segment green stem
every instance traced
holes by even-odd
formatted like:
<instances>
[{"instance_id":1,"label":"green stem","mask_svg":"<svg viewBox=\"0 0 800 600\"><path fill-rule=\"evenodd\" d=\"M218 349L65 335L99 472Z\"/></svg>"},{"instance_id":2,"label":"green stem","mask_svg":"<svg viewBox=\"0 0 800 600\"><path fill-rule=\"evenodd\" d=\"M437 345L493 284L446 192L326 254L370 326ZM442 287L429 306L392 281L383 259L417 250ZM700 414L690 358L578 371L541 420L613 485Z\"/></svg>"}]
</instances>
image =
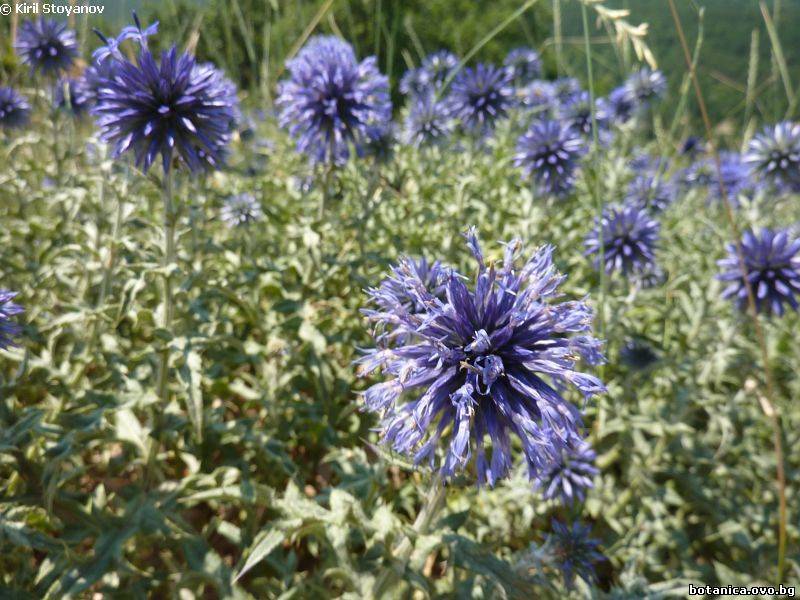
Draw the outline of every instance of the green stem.
<instances>
[{"instance_id":1,"label":"green stem","mask_svg":"<svg viewBox=\"0 0 800 600\"><path fill-rule=\"evenodd\" d=\"M427 534L433 521L444 505L445 495L445 487L441 476L437 473L432 478L430 487L427 493L425 502L418 514L412 527L416 537ZM380 598L387 590L387 586L402 578L407 563L412 553L414 547L412 539L406 535L392 551L392 555L395 559L394 564L385 568L378 576L373 590L375 598Z\"/></svg>"},{"instance_id":2,"label":"green stem","mask_svg":"<svg viewBox=\"0 0 800 600\"><path fill-rule=\"evenodd\" d=\"M600 290L598 302L598 333L601 339L604 335L604 307L606 286L605 267L605 252L602 220L603 216L603 201L598 189L599 176L597 159L599 146L595 104L595 94L593 76L592 53L589 32L587 12L585 4L581 3L582 24L586 55L592 130L592 144L593 180L590 186L591 192L596 208L599 245L599 276Z\"/></svg>"},{"instance_id":3,"label":"green stem","mask_svg":"<svg viewBox=\"0 0 800 600\"><path fill-rule=\"evenodd\" d=\"M164 207L164 247L163 266L165 270L175 263L175 242L176 214L173 200L172 179L171 170L164 173L162 192ZM174 308L171 272L164 273L162 327L167 331L171 330ZM165 406L169 399L168 373L169 369L169 345L167 345L161 353L158 374L158 395ZM162 410L166 407L162 406Z\"/></svg>"}]
</instances>

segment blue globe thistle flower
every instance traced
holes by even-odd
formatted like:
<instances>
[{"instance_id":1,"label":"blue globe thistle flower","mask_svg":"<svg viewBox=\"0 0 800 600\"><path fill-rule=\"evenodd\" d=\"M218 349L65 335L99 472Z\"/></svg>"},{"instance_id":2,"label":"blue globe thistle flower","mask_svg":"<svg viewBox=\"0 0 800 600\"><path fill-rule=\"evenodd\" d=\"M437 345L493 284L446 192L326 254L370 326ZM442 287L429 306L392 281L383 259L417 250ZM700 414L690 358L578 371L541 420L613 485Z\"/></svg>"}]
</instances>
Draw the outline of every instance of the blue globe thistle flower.
<instances>
[{"instance_id":1,"label":"blue globe thistle flower","mask_svg":"<svg viewBox=\"0 0 800 600\"><path fill-rule=\"evenodd\" d=\"M235 227L245 225L262 220L264 216L262 208L260 204L253 194L247 193L241 193L229 197L225 200L220 212L220 219L230 227Z\"/></svg>"},{"instance_id":2,"label":"blue globe thistle flower","mask_svg":"<svg viewBox=\"0 0 800 600\"><path fill-rule=\"evenodd\" d=\"M533 122L529 129L518 139L514 161L517 166L522 168L525 177L533 179L540 191L561 197L572 189L579 159L585 151L586 144L578 132L559 121L545 120L538 120Z\"/></svg>"},{"instance_id":3,"label":"blue globe thistle flower","mask_svg":"<svg viewBox=\"0 0 800 600\"><path fill-rule=\"evenodd\" d=\"M738 196L752 188L749 169L738 152L724 151L719 154L720 164L719 173L715 161L711 158L706 158L698 161L687 169L684 180L689 187L707 187L708 201L720 201L722 197L720 182L720 174L728 199L734 206L738 205Z\"/></svg>"},{"instance_id":4,"label":"blue globe thistle flower","mask_svg":"<svg viewBox=\"0 0 800 600\"><path fill-rule=\"evenodd\" d=\"M408 69L401 78L399 85L400 92L404 95L419 96L430 92L433 87L430 76L424 68L417 68Z\"/></svg>"},{"instance_id":5,"label":"blue globe thistle flower","mask_svg":"<svg viewBox=\"0 0 800 600\"><path fill-rule=\"evenodd\" d=\"M559 498L562 503L566 505L576 501L581 502L585 496L585 491L593 486L592 478L600 472L594 465L596 454L588 442L574 437L564 449L563 447L558 457L542 472L535 485L543 490L543 498L547 500Z\"/></svg>"},{"instance_id":6,"label":"blue globe thistle flower","mask_svg":"<svg viewBox=\"0 0 800 600\"><path fill-rule=\"evenodd\" d=\"M534 50L527 48L516 48L509 52L503 62L503 65L510 71L512 81L517 85L521 86L529 83L541 74L542 64L539 54Z\"/></svg>"},{"instance_id":7,"label":"blue globe thistle flower","mask_svg":"<svg viewBox=\"0 0 800 600\"><path fill-rule=\"evenodd\" d=\"M540 80L532 81L521 93L522 103L526 108L535 109L545 112L554 106L556 101L556 92L551 82Z\"/></svg>"},{"instance_id":8,"label":"blue globe thistle flower","mask_svg":"<svg viewBox=\"0 0 800 600\"><path fill-rule=\"evenodd\" d=\"M554 90L559 103L565 103L571 101L572 99L583 91L579 82L576 78L570 77L563 77L553 81Z\"/></svg>"},{"instance_id":9,"label":"blue globe thistle flower","mask_svg":"<svg viewBox=\"0 0 800 600\"><path fill-rule=\"evenodd\" d=\"M784 312L784 303L796 311L800 294L800 238L792 238L787 230L772 230L764 227L758 235L749 230L744 233L741 243L748 280L754 293L757 311L781 316ZM740 310L746 310L748 302L746 286L743 281L735 244L727 244L728 255L717 262L723 272L718 275L718 279L729 283L722 294L723 298L732 298Z\"/></svg>"},{"instance_id":10,"label":"blue globe thistle flower","mask_svg":"<svg viewBox=\"0 0 800 600\"><path fill-rule=\"evenodd\" d=\"M633 338L626 341L620 350L619 356L622 363L633 370L640 371L648 368L658 361L659 357L650 344L643 340L638 338Z\"/></svg>"},{"instance_id":11,"label":"blue globe thistle flower","mask_svg":"<svg viewBox=\"0 0 800 600\"><path fill-rule=\"evenodd\" d=\"M655 259L654 252L659 235L660 225L642 208L636 205L627 205L620 207L609 207L604 211L601 228L596 225L585 239L586 256L595 255L594 262L597 268L600 262L601 234L604 254L602 261L606 272L620 271L624 275L633 275L647 272L653 268Z\"/></svg>"},{"instance_id":12,"label":"blue globe thistle flower","mask_svg":"<svg viewBox=\"0 0 800 600\"><path fill-rule=\"evenodd\" d=\"M479 484L492 484L507 475L512 464L512 435L520 439L531 480L537 477L579 433L581 423L579 410L563 398L562 391L571 384L587 398L606 390L598 378L576 370L579 357L594 365L602 360L599 341L591 335L592 312L583 301L558 302L557 288L564 278L554 269L551 246L538 249L519 269L515 263L523 245L516 239L506 244L503 261L487 264L473 228L465 236L478 266L474 290L468 289L463 277L450 270L444 277L444 298L438 297L406 261L395 270L398 284L412 300L413 309L397 300L401 293L368 292L376 308L364 312L375 327L405 341L402 345L374 349L359 360L360 376L381 368L389 380L369 387L363 394L366 410L383 413L381 425L382 441L419 463L427 460L446 479L474 463ZM487 438L492 450L487 458ZM440 442L447 448L437 453Z\"/></svg>"},{"instance_id":13,"label":"blue globe thistle flower","mask_svg":"<svg viewBox=\"0 0 800 600\"><path fill-rule=\"evenodd\" d=\"M637 72L630 75L625 84L628 88L632 96L639 105L647 105L652 101L663 96L666 91L667 85L666 79L661 71L657 70L653 71L648 67L644 67Z\"/></svg>"},{"instance_id":14,"label":"blue globe thistle flower","mask_svg":"<svg viewBox=\"0 0 800 600\"><path fill-rule=\"evenodd\" d=\"M289 79L280 84L277 102L280 110L279 119L281 126L288 128L290 135L296 139L298 151L308 155L312 161L342 164L349 158L351 143L359 153L363 148L369 127L389 121L391 116L388 79L378 71L374 56L358 62L351 46L340 39L330 36L318 36L311 39L293 60L288 62Z\"/></svg>"},{"instance_id":15,"label":"blue globe thistle flower","mask_svg":"<svg viewBox=\"0 0 800 600\"><path fill-rule=\"evenodd\" d=\"M117 61L108 58L98 62L94 62L85 69L82 77L85 83L85 89L90 106L95 105L98 100L98 93L104 82L114 78Z\"/></svg>"},{"instance_id":16,"label":"blue globe thistle flower","mask_svg":"<svg viewBox=\"0 0 800 600\"><path fill-rule=\"evenodd\" d=\"M677 190L673 182L662 174L654 174L646 171L637 175L629 182L626 192L626 202L654 213L662 212L673 203L677 195Z\"/></svg>"},{"instance_id":17,"label":"blue globe thistle flower","mask_svg":"<svg viewBox=\"0 0 800 600\"><path fill-rule=\"evenodd\" d=\"M636 100L628 86L623 85L612 90L609 94L605 104L608 113L616 122L623 123L630 121L635 115L638 107Z\"/></svg>"},{"instance_id":18,"label":"blue globe thistle flower","mask_svg":"<svg viewBox=\"0 0 800 600\"><path fill-rule=\"evenodd\" d=\"M459 65L459 59L452 53L446 50L441 50L427 56L422 63L422 67L427 74L430 82L435 88L440 87Z\"/></svg>"},{"instance_id":19,"label":"blue globe thistle flower","mask_svg":"<svg viewBox=\"0 0 800 600\"><path fill-rule=\"evenodd\" d=\"M590 536L591 526L583 526L577 521L570 526L553 519L551 523L552 531L546 538L545 546L556 565L560 570L567 586L571 588L574 584L575 576L579 577L590 585L596 582L595 563L605 558L599 550L599 542Z\"/></svg>"},{"instance_id":20,"label":"blue globe thistle flower","mask_svg":"<svg viewBox=\"0 0 800 600\"><path fill-rule=\"evenodd\" d=\"M102 140L111 145L115 158L130 150L134 153L136 165L147 171L160 154L164 172L169 171L175 159L193 171L216 168L221 165L239 113L235 89L219 70L208 64L198 64L191 55L178 52L175 46L161 54L159 63L147 47L146 37L151 28L142 31L136 18L138 34L135 38L140 45L137 63L131 62L113 45L107 58L116 62L111 77L103 77L98 83L97 104L93 107ZM107 57L99 56L100 62Z\"/></svg>"},{"instance_id":21,"label":"blue globe thistle flower","mask_svg":"<svg viewBox=\"0 0 800 600\"><path fill-rule=\"evenodd\" d=\"M93 96L88 84L84 76L79 78L73 78L61 79L55 84L53 98L55 107L59 109L69 110L74 116L81 116L85 114L92 105Z\"/></svg>"},{"instance_id":22,"label":"blue globe thistle flower","mask_svg":"<svg viewBox=\"0 0 800 600\"><path fill-rule=\"evenodd\" d=\"M23 309L12 301L18 293L4 289L0 289L0 349L6 349L15 345L15 338L19 335L21 328L12 318L23 312Z\"/></svg>"},{"instance_id":23,"label":"blue globe thistle flower","mask_svg":"<svg viewBox=\"0 0 800 600\"><path fill-rule=\"evenodd\" d=\"M566 101L562 102L558 108L558 118L563 121L571 128L581 135L588 137L592 137L592 105L590 96L588 92L579 92ZM608 113L605 111L602 103L595 103L595 120L597 127L599 136L603 136L608 127Z\"/></svg>"},{"instance_id":24,"label":"blue globe thistle flower","mask_svg":"<svg viewBox=\"0 0 800 600\"><path fill-rule=\"evenodd\" d=\"M38 71L46 75L64 72L70 69L78 55L78 45L74 31L68 28L65 22L39 18L34 20L27 20L22 22L15 45L16 51L24 63L29 65L32 71Z\"/></svg>"},{"instance_id":25,"label":"blue globe thistle flower","mask_svg":"<svg viewBox=\"0 0 800 600\"><path fill-rule=\"evenodd\" d=\"M474 68L466 68L458 74L452 84L447 102L453 118L458 119L466 130L474 134L483 135L490 133L497 121L507 116L507 112L512 106L514 95L509 73L505 70L481 63Z\"/></svg>"},{"instance_id":26,"label":"blue globe thistle flower","mask_svg":"<svg viewBox=\"0 0 800 600\"><path fill-rule=\"evenodd\" d=\"M779 188L787 188L795 191L800 190L800 124L785 121L773 126L768 126L751 140L743 161L750 166L753 174L756 178L765 180Z\"/></svg>"},{"instance_id":27,"label":"blue globe thistle flower","mask_svg":"<svg viewBox=\"0 0 800 600\"><path fill-rule=\"evenodd\" d=\"M30 106L24 97L17 93L13 88L7 87L0 87L0 127L7 128L18 128L24 126L28 121L30 114Z\"/></svg>"},{"instance_id":28,"label":"blue globe thistle flower","mask_svg":"<svg viewBox=\"0 0 800 600\"><path fill-rule=\"evenodd\" d=\"M404 124L404 140L409 144L418 147L440 143L446 140L452 131L452 122L447 107L444 103L436 101L433 93L427 93L414 99Z\"/></svg>"}]
</instances>

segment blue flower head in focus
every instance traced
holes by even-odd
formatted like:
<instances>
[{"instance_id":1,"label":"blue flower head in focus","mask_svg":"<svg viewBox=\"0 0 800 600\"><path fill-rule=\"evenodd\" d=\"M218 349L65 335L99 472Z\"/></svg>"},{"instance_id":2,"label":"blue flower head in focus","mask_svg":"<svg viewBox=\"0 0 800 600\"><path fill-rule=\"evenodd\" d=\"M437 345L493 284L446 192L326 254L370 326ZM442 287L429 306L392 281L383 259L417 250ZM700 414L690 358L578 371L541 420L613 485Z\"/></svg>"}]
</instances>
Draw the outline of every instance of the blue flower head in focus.
<instances>
[{"instance_id":1,"label":"blue flower head in focus","mask_svg":"<svg viewBox=\"0 0 800 600\"><path fill-rule=\"evenodd\" d=\"M13 301L17 294L5 289L0 289L0 349L5 349L15 345L15 339L19 334L22 328L12 319L17 315L23 312L23 309Z\"/></svg>"},{"instance_id":2,"label":"blue flower head in focus","mask_svg":"<svg viewBox=\"0 0 800 600\"><path fill-rule=\"evenodd\" d=\"M596 377L576 370L580 357L592 365L602 361L600 342L591 335L592 312L583 301L562 301L556 290L564 279L553 266L551 247L542 247L520 264L518 258L523 246L517 239L506 243L502 261L487 262L472 228L465 237L477 265L477 273L471 290L466 279L450 269L444 276L442 295L437 295L410 262L402 262L393 274L397 291L387 296L384 287L369 291L373 307L364 311L377 330L404 342L393 346L382 343L359 360L359 374L363 376L380 368L387 378L363 392L366 409L380 413L382 441L400 453L411 456L416 463L427 462L448 479L474 465L479 483L492 485L507 474L512 465L512 436L519 439L531 479L540 475L581 432L580 411L561 395L571 385L588 398L606 389Z\"/></svg>"},{"instance_id":3,"label":"blue flower head in focus","mask_svg":"<svg viewBox=\"0 0 800 600\"><path fill-rule=\"evenodd\" d=\"M586 238L586 255L594 255L595 266L599 266L601 262L607 274L617 271L627 276L643 273L653 269L655 260L654 251L659 234L660 226L644 209L636 205L627 205L620 207L610 207L605 210L600 228L596 225ZM600 256L601 246L604 253L601 261Z\"/></svg>"},{"instance_id":4,"label":"blue flower head in focus","mask_svg":"<svg viewBox=\"0 0 800 600\"><path fill-rule=\"evenodd\" d=\"M786 230L775 230L764 228L757 234L749 230L744 233L741 244L747 278L755 298L757 311L780 316L784 314L784 304L797 311L800 294L800 238L794 237ZM723 298L732 298L740 310L746 310L748 303L747 290L743 280L735 244L731 243L727 247L727 256L718 262L721 272L718 279L729 284L723 291Z\"/></svg>"},{"instance_id":5,"label":"blue flower head in focus","mask_svg":"<svg viewBox=\"0 0 800 600\"><path fill-rule=\"evenodd\" d=\"M30 115L30 106L26 99L10 87L0 87L0 127L9 129L22 127L28 122Z\"/></svg>"},{"instance_id":6,"label":"blue flower head in focus","mask_svg":"<svg viewBox=\"0 0 800 600\"><path fill-rule=\"evenodd\" d=\"M297 55L287 63L289 78L280 83L277 102L279 109L279 121L296 141L298 151L307 155L312 161L341 164L349 158L351 145L360 153L363 149L371 127L386 124L391 118L388 79L378 71L374 56L358 62L351 46L338 38L330 36L318 36L311 39Z\"/></svg>"},{"instance_id":7,"label":"blue flower head in focus","mask_svg":"<svg viewBox=\"0 0 800 600\"><path fill-rule=\"evenodd\" d=\"M15 45L16 51L24 63L29 65L32 71L38 71L45 75L53 75L65 72L70 69L78 55L78 46L75 32L68 28L66 22L41 18L23 21L20 27Z\"/></svg>"},{"instance_id":8,"label":"blue flower head in focus","mask_svg":"<svg viewBox=\"0 0 800 600\"><path fill-rule=\"evenodd\" d=\"M466 68L457 75L451 86L448 101L451 116L459 122L465 130L475 135L487 135L492 131L497 121L506 117L514 101L514 91L508 70L480 63L474 68Z\"/></svg>"},{"instance_id":9,"label":"blue flower head in focus","mask_svg":"<svg viewBox=\"0 0 800 600\"><path fill-rule=\"evenodd\" d=\"M160 155L165 172L169 171L175 161L194 171L218 168L222 164L238 115L238 101L234 86L221 72L209 64L198 64L191 55L179 52L175 46L156 59L147 46L146 39L153 27L142 30L136 18L138 35L124 34L112 42L106 39L108 54L100 56L96 53L96 60L115 60L115 67L97 85L97 104L93 109L102 139L111 146L116 157L130 151L134 154L136 164L147 171ZM135 40L140 46L136 63L125 58L116 46L121 38Z\"/></svg>"},{"instance_id":10,"label":"blue flower head in focus","mask_svg":"<svg viewBox=\"0 0 800 600\"><path fill-rule=\"evenodd\" d=\"M577 131L560 121L546 120L535 120L525 134L518 139L514 163L521 168L525 177L532 179L540 191L562 197L572 189L579 160L586 150L586 143Z\"/></svg>"}]
</instances>

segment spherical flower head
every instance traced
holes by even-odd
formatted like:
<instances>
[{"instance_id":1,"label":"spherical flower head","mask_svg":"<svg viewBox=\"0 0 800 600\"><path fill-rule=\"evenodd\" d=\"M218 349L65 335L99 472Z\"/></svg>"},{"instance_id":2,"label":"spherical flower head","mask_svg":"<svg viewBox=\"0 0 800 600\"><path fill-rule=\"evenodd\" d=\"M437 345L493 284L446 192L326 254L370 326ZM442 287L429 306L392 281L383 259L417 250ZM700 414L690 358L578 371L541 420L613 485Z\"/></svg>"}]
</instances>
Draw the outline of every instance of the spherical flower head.
<instances>
[{"instance_id":1,"label":"spherical flower head","mask_svg":"<svg viewBox=\"0 0 800 600\"><path fill-rule=\"evenodd\" d=\"M460 122L465 129L475 135L485 135L491 132L496 122L505 117L513 102L514 92L509 73L505 70L481 63L474 68L466 68L457 75L451 86L448 102L451 115Z\"/></svg>"},{"instance_id":2,"label":"spherical flower head","mask_svg":"<svg viewBox=\"0 0 800 600\"><path fill-rule=\"evenodd\" d=\"M24 97L17 93L13 88L7 87L0 87L0 127L7 128L19 128L23 126L28 122L30 114L30 106Z\"/></svg>"},{"instance_id":3,"label":"spherical flower head","mask_svg":"<svg viewBox=\"0 0 800 600\"><path fill-rule=\"evenodd\" d=\"M452 270L445 275L443 298L436 295L413 269L401 263L401 286L413 302L413 309L385 295L372 299L376 309L364 313L378 330L389 331L404 344L375 349L360 360L360 376L381 368L388 379L369 388L363 394L366 409L382 413L381 440L419 463L426 461L447 479L474 465L479 484L492 484L509 473L512 463L512 436L519 438L531 479L536 478L578 433L581 426L579 410L561 395L571 385L588 398L606 389L596 377L576 370L580 357L592 364L601 361L600 342L591 335L592 312L583 301L559 301L557 290L563 279L552 263L552 247L542 247L519 266L520 242L516 239L506 244L503 260L487 264L473 229L466 233L467 243L478 266L474 287L469 289L464 278Z\"/></svg>"},{"instance_id":4,"label":"spherical flower head","mask_svg":"<svg viewBox=\"0 0 800 600\"><path fill-rule=\"evenodd\" d=\"M22 328L12 319L17 315L23 312L23 309L12 301L18 294L5 289L0 289L0 349L6 349L15 345L15 339L19 334Z\"/></svg>"},{"instance_id":5,"label":"spherical flower head","mask_svg":"<svg viewBox=\"0 0 800 600\"><path fill-rule=\"evenodd\" d=\"M536 485L542 490L545 500L558 499L565 505L583 501L587 489L593 487L592 478L600 472L594 465L596 454L589 444L580 438L573 438L537 480Z\"/></svg>"},{"instance_id":6,"label":"spherical flower head","mask_svg":"<svg viewBox=\"0 0 800 600\"><path fill-rule=\"evenodd\" d=\"M635 101L641 105L645 105L658 98L662 97L666 91L667 85L666 79L661 71L657 70L653 71L648 67L644 67L637 72L630 75L625 84L628 88Z\"/></svg>"},{"instance_id":7,"label":"spherical flower head","mask_svg":"<svg viewBox=\"0 0 800 600\"><path fill-rule=\"evenodd\" d=\"M223 162L226 148L231 138L238 112L238 101L232 85L219 71L209 64L198 64L191 55L178 52L174 46L161 54L159 63L145 46L141 47L136 64L120 56L111 58L117 61L112 76L101 81L96 104L92 111L96 116L102 139L113 147L114 156L118 157L129 151L133 152L136 164L147 171L160 154L164 171L170 171L174 160L194 171L218 168Z\"/></svg>"},{"instance_id":8,"label":"spherical flower head","mask_svg":"<svg viewBox=\"0 0 800 600\"><path fill-rule=\"evenodd\" d=\"M446 50L441 50L427 56L422 63L422 67L427 74L430 82L436 88L440 87L459 65L459 60L454 54Z\"/></svg>"},{"instance_id":9,"label":"spherical flower head","mask_svg":"<svg viewBox=\"0 0 800 600\"><path fill-rule=\"evenodd\" d=\"M751 140L744 158L744 162L749 165L755 178L762 179L779 188L787 188L794 191L800 190L800 124L785 121L773 126L768 126Z\"/></svg>"},{"instance_id":10,"label":"spherical flower head","mask_svg":"<svg viewBox=\"0 0 800 600\"><path fill-rule=\"evenodd\" d=\"M400 92L404 95L409 95L413 97L429 93L434 88L430 77L427 71L420 67L407 70L401 78L399 85Z\"/></svg>"},{"instance_id":11,"label":"spherical flower head","mask_svg":"<svg viewBox=\"0 0 800 600\"><path fill-rule=\"evenodd\" d=\"M54 104L56 108L70 111L75 116L81 116L85 114L92 105L93 96L86 80L83 76L79 78L73 78L61 79L56 82L53 96L54 100Z\"/></svg>"},{"instance_id":12,"label":"spherical flower head","mask_svg":"<svg viewBox=\"0 0 800 600\"><path fill-rule=\"evenodd\" d=\"M594 564L604 558L602 554L598 549L599 545L598 541L590 537L591 526L583 526L577 521L570 526L553 519L551 523L552 531L546 540L545 545L557 567L559 567L567 586L571 588L574 584L575 576L579 577L590 585L596 582L596 576Z\"/></svg>"},{"instance_id":13,"label":"spherical flower head","mask_svg":"<svg viewBox=\"0 0 800 600\"><path fill-rule=\"evenodd\" d=\"M563 77L553 81L554 90L559 103L565 103L570 101L577 95L583 91L579 82L576 78L570 77Z\"/></svg>"},{"instance_id":14,"label":"spherical flower head","mask_svg":"<svg viewBox=\"0 0 800 600\"><path fill-rule=\"evenodd\" d=\"M414 99L404 124L404 139L407 143L417 147L433 145L444 142L452 132L452 121L445 103L437 102L433 93L427 93Z\"/></svg>"},{"instance_id":15,"label":"spherical flower head","mask_svg":"<svg viewBox=\"0 0 800 600\"><path fill-rule=\"evenodd\" d=\"M262 208L260 204L253 194L247 193L241 193L230 197L226 199L220 213L221 220L229 226L234 227L245 225L262 220L264 216Z\"/></svg>"},{"instance_id":16,"label":"spherical flower head","mask_svg":"<svg viewBox=\"0 0 800 600\"><path fill-rule=\"evenodd\" d=\"M626 192L626 202L654 213L662 212L676 199L677 191L672 181L666 178L663 174L644 172L637 175L629 182Z\"/></svg>"},{"instance_id":17,"label":"spherical flower head","mask_svg":"<svg viewBox=\"0 0 800 600\"><path fill-rule=\"evenodd\" d=\"M592 110L592 105L590 96L588 92L579 92L566 101L561 103L558 108L558 117L570 127L580 134L588 138L593 135ZM608 124L608 115L603 104L595 104L594 118L598 131L601 135L607 130Z\"/></svg>"},{"instance_id":18,"label":"spherical flower head","mask_svg":"<svg viewBox=\"0 0 800 600\"><path fill-rule=\"evenodd\" d=\"M612 90L609 94L606 104L608 112L615 122L622 124L627 122L634 117L638 107L637 101L633 94L628 86L624 85Z\"/></svg>"},{"instance_id":19,"label":"spherical flower head","mask_svg":"<svg viewBox=\"0 0 800 600\"><path fill-rule=\"evenodd\" d=\"M558 196L566 195L573 187L579 159L585 152L586 144L578 132L561 122L550 120L538 120L533 122L528 130L518 139L514 161L517 166L522 168L524 176L533 180L541 192Z\"/></svg>"},{"instance_id":20,"label":"spherical flower head","mask_svg":"<svg viewBox=\"0 0 800 600\"><path fill-rule=\"evenodd\" d=\"M535 80L528 85L522 92L522 102L523 106L533 109L538 109L544 112L554 106L556 101L556 93L553 84L547 81L539 80Z\"/></svg>"},{"instance_id":21,"label":"spherical flower head","mask_svg":"<svg viewBox=\"0 0 800 600\"><path fill-rule=\"evenodd\" d=\"M636 205L626 205L621 207L609 207L604 211L601 228L596 226L588 235L585 241L586 250L585 255L594 255L595 266L599 266L601 246L604 253L602 262L607 273L618 271L625 275L634 275L649 271L654 267L655 258L654 253L659 234L660 226L658 222L652 219L644 209Z\"/></svg>"},{"instance_id":22,"label":"spherical flower head","mask_svg":"<svg viewBox=\"0 0 800 600\"><path fill-rule=\"evenodd\" d=\"M287 63L289 78L280 84L277 102L279 109L279 121L296 141L298 151L307 155L312 161L342 164L349 158L351 144L359 152L363 150L369 127L390 121L391 115L388 79L378 72L374 56L358 62L351 46L340 39L330 36L318 36L311 39L295 58Z\"/></svg>"},{"instance_id":23,"label":"spherical flower head","mask_svg":"<svg viewBox=\"0 0 800 600\"><path fill-rule=\"evenodd\" d=\"M738 152L724 151L719 154L720 164L719 172L714 158L705 158L694 163L686 172L685 183L691 187L707 187L708 200L719 202L722 198L722 188L724 188L728 199L734 206L738 205L738 196L752 188L749 169ZM722 187L720 183L720 174L721 175Z\"/></svg>"},{"instance_id":24,"label":"spherical flower head","mask_svg":"<svg viewBox=\"0 0 800 600\"><path fill-rule=\"evenodd\" d=\"M782 316L786 304L797 312L800 293L800 238L790 236L787 230L773 230L764 227L758 235L746 230L741 240L741 245L748 281L755 297L756 307L759 312ZM748 303L747 290L743 280L735 244L727 244L728 256L717 262L722 272L718 276L719 280L730 283L723 292L723 298L732 298L740 310L746 310Z\"/></svg>"},{"instance_id":25,"label":"spherical flower head","mask_svg":"<svg viewBox=\"0 0 800 600\"><path fill-rule=\"evenodd\" d=\"M517 48L510 51L504 60L503 65L510 71L512 80L517 85L524 85L529 83L541 74L542 66L541 58L537 52L529 48Z\"/></svg>"},{"instance_id":26,"label":"spherical flower head","mask_svg":"<svg viewBox=\"0 0 800 600\"><path fill-rule=\"evenodd\" d=\"M46 75L55 74L69 70L78 54L78 46L75 34L64 22L41 18L23 21L20 27L15 45L16 51L24 63L29 65L32 71L38 71Z\"/></svg>"}]
</instances>

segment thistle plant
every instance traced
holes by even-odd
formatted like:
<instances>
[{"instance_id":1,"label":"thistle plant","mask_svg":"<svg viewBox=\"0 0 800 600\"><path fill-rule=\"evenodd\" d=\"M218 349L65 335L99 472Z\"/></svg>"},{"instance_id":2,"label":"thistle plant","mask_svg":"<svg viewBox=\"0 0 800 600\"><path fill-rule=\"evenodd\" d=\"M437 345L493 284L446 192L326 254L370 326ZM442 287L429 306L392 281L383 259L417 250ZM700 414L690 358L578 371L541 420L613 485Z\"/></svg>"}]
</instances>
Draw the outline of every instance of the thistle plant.
<instances>
[{"instance_id":1,"label":"thistle plant","mask_svg":"<svg viewBox=\"0 0 800 600\"><path fill-rule=\"evenodd\" d=\"M532 180L538 191L560 197L569 193L574 185L575 175L579 166L579 160L586 152L586 144L578 131L563 122L545 119L534 121L526 132L518 139L514 161L515 165L521 168L524 176Z\"/></svg>"},{"instance_id":2,"label":"thistle plant","mask_svg":"<svg viewBox=\"0 0 800 600\"><path fill-rule=\"evenodd\" d=\"M26 99L11 87L0 87L0 128L4 129L13 129L23 127L28 121L30 117L30 106Z\"/></svg>"},{"instance_id":3,"label":"thistle plant","mask_svg":"<svg viewBox=\"0 0 800 600\"><path fill-rule=\"evenodd\" d=\"M94 54L98 63L97 102L92 111L96 118L102 140L111 145L115 158L131 152L135 163L146 172L160 158L162 171L163 229L163 261L162 328L171 332L175 312L172 270L177 259L176 244L176 228L178 212L173 193L174 171L185 168L197 172L215 169L222 165L238 114L238 101L232 84L214 66L197 63L191 55L179 52L175 46L162 54L158 61L148 48L147 38L157 31L157 23L143 29L134 12L134 26L125 28L117 38L109 39L99 34L106 45ZM156 386L163 408L169 400L170 349L168 345L159 353ZM129 60L119 49L120 42L133 39L138 46L136 62ZM147 478L152 477L158 445L153 444L147 462ZM106 61L113 61L113 67L98 68ZM155 417L157 430L161 412L156 410Z\"/></svg>"},{"instance_id":4,"label":"thistle plant","mask_svg":"<svg viewBox=\"0 0 800 600\"><path fill-rule=\"evenodd\" d=\"M624 276L637 275L653 270L655 258L654 253L659 234L660 226L643 208L637 205L627 205L620 207L610 207L605 210L602 219L588 235L585 241L586 255L593 255L595 264L599 268L601 264L606 273L621 272Z\"/></svg>"},{"instance_id":5,"label":"thistle plant","mask_svg":"<svg viewBox=\"0 0 800 600\"><path fill-rule=\"evenodd\" d=\"M75 32L68 28L66 23L50 19L38 18L33 20L26 20L22 22L15 45L16 52L24 63L30 66L31 73L38 72L47 76L54 76L65 72L70 69L78 55L78 46Z\"/></svg>"}]
</instances>

